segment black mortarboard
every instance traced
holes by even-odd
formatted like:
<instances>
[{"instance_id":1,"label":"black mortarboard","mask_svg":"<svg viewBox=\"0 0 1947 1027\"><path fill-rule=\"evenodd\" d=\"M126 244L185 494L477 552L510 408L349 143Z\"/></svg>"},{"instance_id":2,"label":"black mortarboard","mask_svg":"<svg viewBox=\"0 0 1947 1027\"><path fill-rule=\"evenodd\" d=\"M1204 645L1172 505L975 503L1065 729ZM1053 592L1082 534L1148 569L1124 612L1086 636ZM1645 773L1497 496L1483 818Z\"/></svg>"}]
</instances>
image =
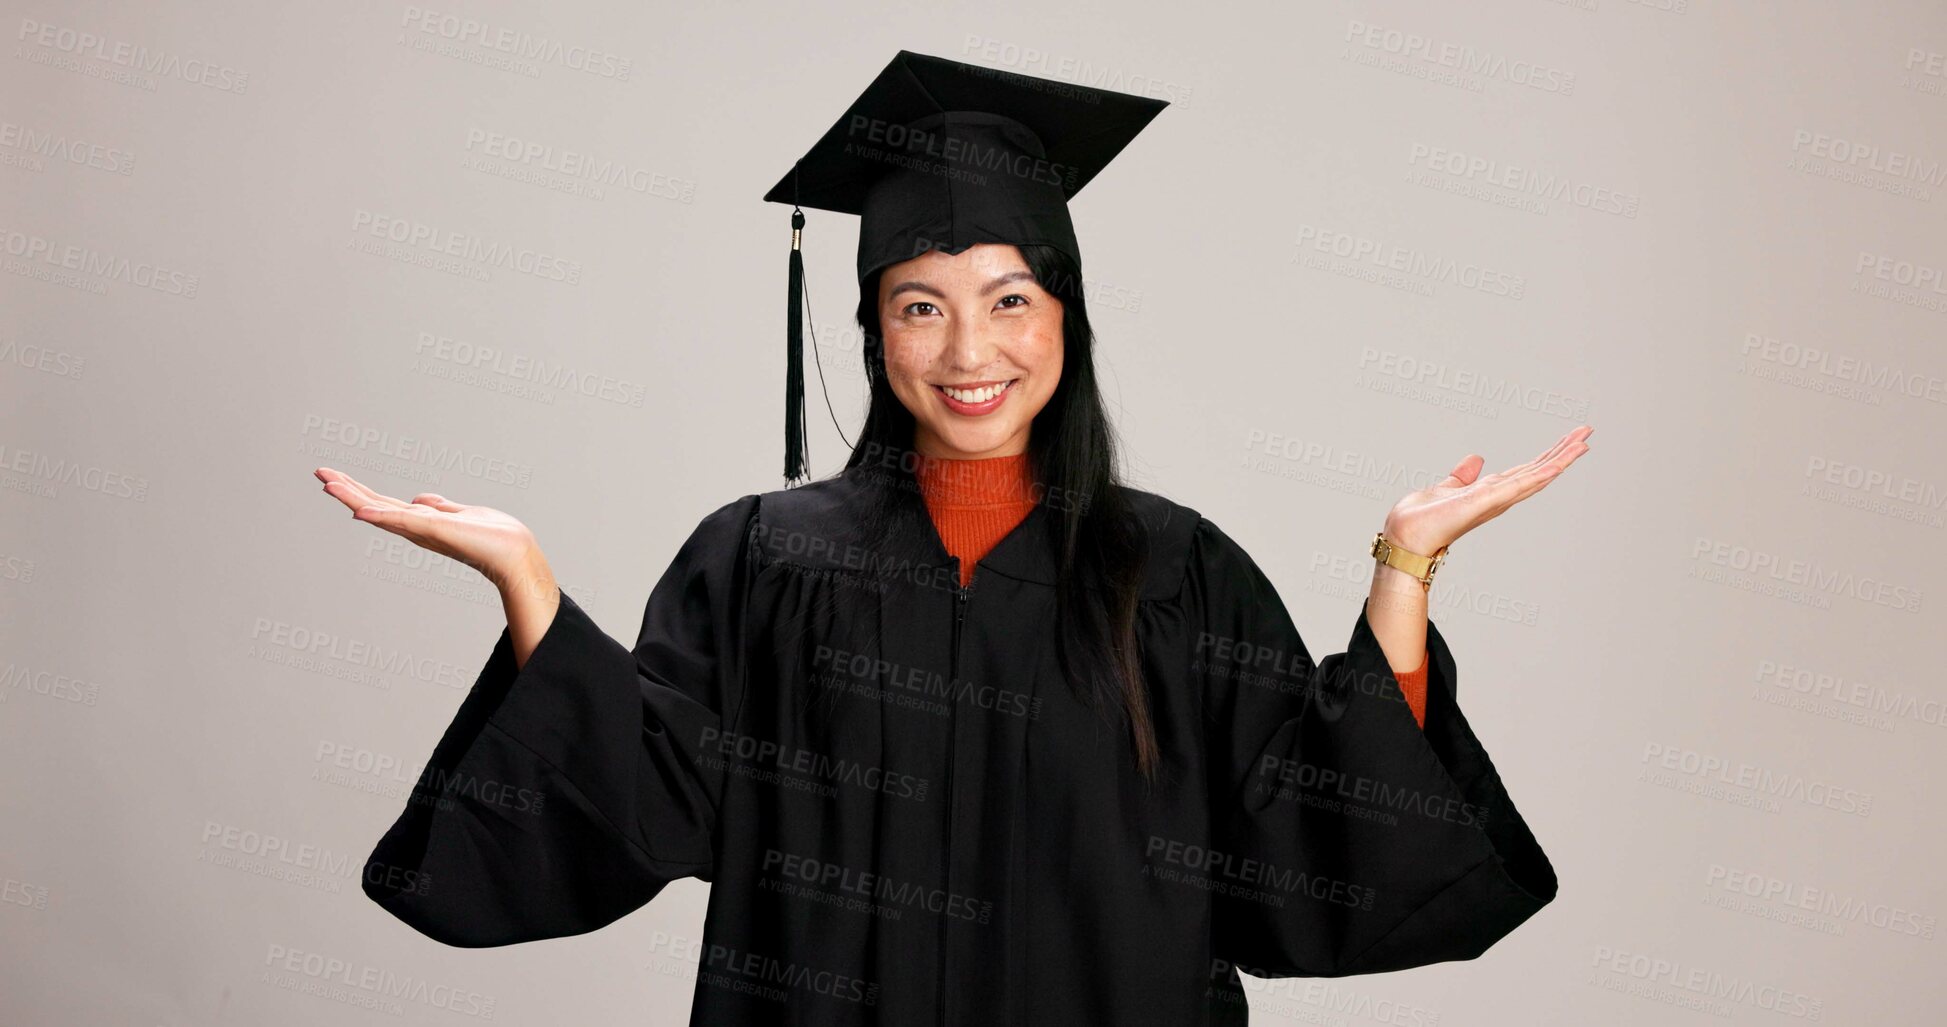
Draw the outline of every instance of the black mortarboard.
<instances>
[{"instance_id":1,"label":"black mortarboard","mask_svg":"<svg viewBox=\"0 0 1947 1027\"><path fill-rule=\"evenodd\" d=\"M803 424L801 206L861 216L857 266L860 282L879 269L936 248L955 255L978 243L1041 244L1064 250L1080 268L1081 256L1066 204L1167 105L1167 101L1022 75L901 50L842 116L765 196L765 201L794 204L789 272L785 477L788 483L804 475L806 459Z\"/></svg>"}]
</instances>

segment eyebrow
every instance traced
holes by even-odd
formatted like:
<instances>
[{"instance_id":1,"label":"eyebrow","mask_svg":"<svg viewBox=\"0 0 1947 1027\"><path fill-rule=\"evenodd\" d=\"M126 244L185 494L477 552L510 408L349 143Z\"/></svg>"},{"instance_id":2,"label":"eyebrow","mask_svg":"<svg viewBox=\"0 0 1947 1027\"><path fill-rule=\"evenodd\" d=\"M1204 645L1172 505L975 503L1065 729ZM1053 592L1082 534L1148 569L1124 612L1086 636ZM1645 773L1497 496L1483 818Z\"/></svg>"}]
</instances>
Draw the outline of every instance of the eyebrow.
<instances>
[{"instance_id":1,"label":"eyebrow","mask_svg":"<svg viewBox=\"0 0 1947 1027\"><path fill-rule=\"evenodd\" d=\"M981 290L983 296L1011 283L1024 280L1034 280L1033 272L1025 269L1019 269L999 276L991 280ZM888 295L888 299L896 297L902 292L914 291L940 298L945 298L945 294L937 288L927 283L915 280L909 280L895 285Z\"/></svg>"}]
</instances>

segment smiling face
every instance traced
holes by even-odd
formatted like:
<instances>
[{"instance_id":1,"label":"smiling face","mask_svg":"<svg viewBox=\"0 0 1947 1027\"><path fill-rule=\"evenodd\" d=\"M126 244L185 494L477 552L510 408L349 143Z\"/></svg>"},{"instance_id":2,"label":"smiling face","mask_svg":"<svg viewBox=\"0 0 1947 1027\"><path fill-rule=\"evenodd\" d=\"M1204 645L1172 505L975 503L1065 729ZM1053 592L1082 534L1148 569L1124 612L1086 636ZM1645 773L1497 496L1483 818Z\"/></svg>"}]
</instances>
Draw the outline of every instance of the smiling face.
<instances>
[{"instance_id":1,"label":"smiling face","mask_svg":"<svg viewBox=\"0 0 1947 1027\"><path fill-rule=\"evenodd\" d=\"M1017 454L1026 451L1032 419L1046 404L1059 385L1063 362L1062 304L1037 283L1018 249L1011 245L977 244L954 256L936 250L886 268L880 280L878 306L888 384L916 420L914 448L929 458L977 459Z\"/></svg>"}]
</instances>

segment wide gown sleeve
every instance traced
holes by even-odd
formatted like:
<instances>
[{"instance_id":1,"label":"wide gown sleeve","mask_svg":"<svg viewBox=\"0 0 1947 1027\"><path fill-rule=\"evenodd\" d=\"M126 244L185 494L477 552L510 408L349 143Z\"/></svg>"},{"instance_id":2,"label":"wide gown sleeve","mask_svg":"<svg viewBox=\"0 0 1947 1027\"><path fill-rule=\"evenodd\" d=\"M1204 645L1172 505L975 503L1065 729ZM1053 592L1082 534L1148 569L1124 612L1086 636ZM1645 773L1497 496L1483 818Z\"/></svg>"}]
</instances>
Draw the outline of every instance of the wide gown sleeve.
<instances>
[{"instance_id":1,"label":"wide gown sleeve","mask_svg":"<svg viewBox=\"0 0 1947 1027\"><path fill-rule=\"evenodd\" d=\"M1455 702L1455 663L1438 629L1428 621L1428 681L1424 729L1415 719L1362 607L1347 650L1314 664L1271 582L1237 543L1206 519L1198 526L1186 584L1202 612L1199 652L1213 815L1211 848L1221 855L1219 866L1262 886L1215 891L1214 943L1218 957L1255 976L1348 976L1475 958L1553 899L1558 887L1554 870L1509 797L1487 753Z\"/></svg>"},{"instance_id":2,"label":"wide gown sleeve","mask_svg":"<svg viewBox=\"0 0 1947 1027\"><path fill-rule=\"evenodd\" d=\"M603 632L571 597L561 593L559 610L523 667L516 667L509 630L503 627L486 665L440 739L404 810L376 845L364 869L363 890L371 899L418 932L452 946L485 947L585 933L610 923L648 902L670 881L689 876L709 880L721 776L697 756L740 697L743 603L751 564L746 541L758 499L753 495L726 504L702 519L652 590L633 651Z\"/></svg>"}]
</instances>

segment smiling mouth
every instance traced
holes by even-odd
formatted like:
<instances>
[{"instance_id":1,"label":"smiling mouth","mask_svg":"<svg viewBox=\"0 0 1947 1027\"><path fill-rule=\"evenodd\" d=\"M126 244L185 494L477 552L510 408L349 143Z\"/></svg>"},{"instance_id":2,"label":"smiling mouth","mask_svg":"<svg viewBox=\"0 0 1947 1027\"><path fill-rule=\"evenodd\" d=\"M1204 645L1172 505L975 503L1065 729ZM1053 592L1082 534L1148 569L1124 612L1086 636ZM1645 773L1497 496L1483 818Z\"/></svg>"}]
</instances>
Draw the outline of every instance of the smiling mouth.
<instances>
[{"instance_id":1,"label":"smiling mouth","mask_svg":"<svg viewBox=\"0 0 1947 1027\"><path fill-rule=\"evenodd\" d=\"M957 402L969 405L978 405L989 401L1003 394L1012 388L1020 380L1019 378L973 388L962 388L940 385L932 386L935 390Z\"/></svg>"}]
</instances>

